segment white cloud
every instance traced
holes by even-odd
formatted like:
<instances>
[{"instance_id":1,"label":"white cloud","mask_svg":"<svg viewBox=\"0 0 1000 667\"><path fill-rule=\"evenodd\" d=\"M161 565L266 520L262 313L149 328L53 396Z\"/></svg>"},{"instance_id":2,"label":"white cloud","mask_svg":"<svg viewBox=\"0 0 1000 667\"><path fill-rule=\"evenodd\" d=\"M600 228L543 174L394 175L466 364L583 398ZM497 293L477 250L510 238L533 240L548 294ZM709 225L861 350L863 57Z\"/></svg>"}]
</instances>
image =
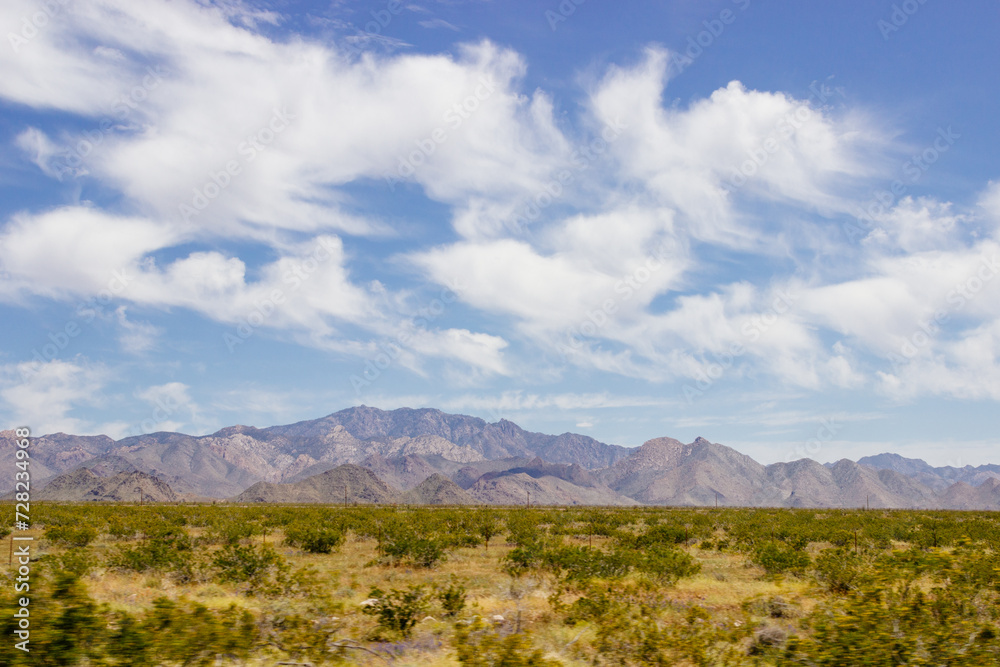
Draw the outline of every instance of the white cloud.
<instances>
[{"instance_id":1,"label":"white cloud","mask_svg":"<svg viewBox=\"0 0 1000 667\"><path fill-rule=\"evenodd\" d=\"M150 351L156 344L156 340L160 332L158 328L146 322L139 322L127 319L127 306L120 306L116 309L115 314L120 331L118 339L123 351L133 354L140 354Z\"/></svg>"},{"instance_id":2,"label":"white cloud","mask_svg":"<svg viewBox=\"0 0 1000 667\"><path fill-rule=\"evenodd\" d=\"M56 144L42 131L33 127L28 127L15 138L15 144L26 153L32 163L39 167L47 176L54 178L61 178L63 174L51 164L53 159L60 151L60 147Z\"/></svg>"},{"instance_id":3,"label":"white cloud","mask_svg":"<svg viewBox=\"0 0 1000 667\"><path fill-rule=\"evenodd\" d=\"M100 426L72 414L76 409L83 406L96 406L105 400L103 390L109 376L107 369L99 365L88 364L83 361L52 360L48 362L25 362L0 366L0 397L5 407L5 422L28 426L34 435L62 432L79 435L106 433L106 427L116 428L121 424Z\"/></svg>"},{"instance_id":4,"label":"white cloud","mask_svg":"<svg viewBox=\"0 0 1000 667\"><path fill-rule=\"evenodd\" d=\"M87 204L13 216L0 233L0 299L22 302L32 295L58 299L85 298L106 291L130 307L185 308L227 325L242 325L337 353L369 357L404 330L412 334L396 363L424 375L427 359L446 360L446 372L478 382L484 376L514 375L539 353L566 356L537 372L553 375L570 364L657 382L702 377L726 354L736 357L725 373L733 379L759 371L800 387L861 387L876 379L893 396L940 393L991 397L1000 294L977 274L1000 250L1000 185L990 184L974 212L929 198L904 198L882 216L861 244L848 244L834 224L857 204L852 196L880 172L893 141L859 110L836 113L788 93L750 90L735 81L690 104L667 106L669 53L654 46L633 67L610 67L586 92L582 115L571 118L545 90L523 91L528 64L520 54L487 41L459 46L454 55L349 56L345 47L305 39L273 40L253 30L259 23L278 25L282 17L235 1L212 7L188 0L78 0L70 9L60 6L30 40L0 54L0 97L11 103L74 114L92 130L22 128L13 143L43 172L56 178L71 175L122 196L113 211ZM462 305L487 317L423 330L411 326L414 289L358 279L341 237L393 235L389 222L363 212L349 186L387 179L415 183L429 199L445 204L454 236L395 258L440 285L461 284ZM917 359L898 369L886 361L940 310L950 319ZM123 307L117 311L123 349L149 350L157 331L150 325L129 320ZM564 170L571 177L526 230L509 224ZM39 5L13 0L0 9L0 24L16 29ZM262 265L217 243L221 239L271 246ZM55 156L75 149L81 164L68 172L55 167ZM782 291L795 294L794 303L775 313L775 300ZM90 151L76 150L95 131L101 140ZM602 145L598 155L579 160L583 146ZM173 253L183 242L203 245Z\"/></svg>"},{"instance_id":5,"label":"white cloud","mask_svg":"<svg viewBox=\"0 0 1000 667\"><path fill-rule=\"evenodd\" d=\"M136 392L136 397L147 404L149 409L147 414L129 428L126 435L130 436L161 431L179 431L192 426L197 432L199 423L202 419L199 408L190 396L188 385L177 381L151 386Z\"/></svg>"},{"instance_id":6,"label":"white cloud","mask_svg":"<svg viewBox=\"0 0 1000 667\"><path fill-rule=\"evenodd\" d=\"M693 237L714 243L767 250L775 220L758 221L735 207L747 197L801 207L809 211L834 212L847 210L849 202L839 193L846 185L872 173L871 161L864 159L867 145L885 141L858 116L836 119L807 102L784 94L749 90L736 81L684 109L663 107L663 98L667 77L669 53L656 48L647 50L646 58L633 68L612 68L592 93L591 102L595 116L604 123L620 120L627 128L611 148L620 161L622 174L665 204L676 208Z\"/></svg>"},{"instance_id":7,"label":"white cloud","mask_svg":"<svg viewBox=\"0 0 1000 667\"><path fill-rule=\"evenodd\" d=\"M128 281L128 276L123 280L120 272L135 269L146 255L178 241L178 234L167 226L144 219L115 216L90 207L64 207L37 215L21 214L14 217L0 236L0 265L10 276L6 286L8 293L26 292L53 297L95 295L102 290L122 291L108 285L123 287Z\"/></svg>"},{"instance_id":8,"label":"white cloud","mask_svg":"<svg viewBox=\"0 0 1000 667\"><path fill-rule=\"evenodd\" d=\"M505 413L555 409L567 411L587 409L639 407L679 407L680 403L676 400L650 396L615 395L608 392L592 393L560 393L544 394L514 390L503 392L498 395L483 395L467 394L444 399L443 404L447 410L471 410L482 413Z\"/></svg>"}]
</instances>

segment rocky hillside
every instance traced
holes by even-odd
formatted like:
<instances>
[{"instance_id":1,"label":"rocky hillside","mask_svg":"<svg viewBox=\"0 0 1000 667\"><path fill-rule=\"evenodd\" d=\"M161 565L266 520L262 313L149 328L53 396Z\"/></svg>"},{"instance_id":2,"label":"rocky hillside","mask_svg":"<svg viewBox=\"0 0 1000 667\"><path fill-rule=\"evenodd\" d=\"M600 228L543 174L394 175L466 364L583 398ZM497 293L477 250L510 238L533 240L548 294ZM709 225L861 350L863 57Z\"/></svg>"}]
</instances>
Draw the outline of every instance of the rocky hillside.
<instances>
[{"instance_id":1,"label":"rocky hillside","mask_svg":"<svg viewBox=\"0 0 1000 667\"><path fill-rule=\"evenodd\" d=\"M646 504L681 505L770 506L800 507L959 508L957 504L979 501L966 499L958 490L946 497L918 477L926 471L921 465L908 467L913 476L888 468L879 469L844 459L833 464L822 465L809 459L764 466L733 449L699 438L689 445L670 438L657 438L647 442L626 458L600 473L602 479L614 490Z\"/></svg>"},{"instance_id":2,"label":"rocky hillside","mask_svg":"<svg viewBox=\"0 0 1000 667\"><path fill-rule=\"evenodd\" d=\"M960 481L976 488L991 479L1000 480L1000 465L988 464L974 467L969 465L962 467L945 466L941 467L934 467L919 459L906 458L896 454L885 453L874 456L864 457L857 463L880 470L891 470L912 478L937 491L942 491Z\"/></svg>"},{"instance_id":3,"label":"rocky hillside","mask_svg":"<svg viewBox=\"0 0 1000 667\"><path fill-rule=\"evenodd\" d=\"M88 468L80 468L72 472L56 477L39 490L32 493L32 499L38 501L82 502L95 501L118 502L177 502L180 498L163 480L139 471L119 472L107 477L102 477Z\"/></svg>"},{"instance_id":4,"label":"rocky hillside","mask_svg":"<svg viewBox=\"0 0 1000 667\"><path fill-rule=\"evenodd\" d=\"M439 473L434 473L413 488L400 495L399 500L400 504L419 505L468 505L477 503L473 497L447 477Z\"/></svg>"},{"instance_id":5,"label":"rocky hillside","mask_svg":"<svg viewBox=\"0 0 1000 667\"><path fill-rule=\"evenodd\" d=\"M407 492L406 502L464 502L522 504L530 495L533 504L626 504L815 507L971 508L992 506L1000 480L1000 465L935 468L920 460L889 454L822 464L807 459L765 466L733 449L701 438L687 444L668 437L655 438L632 450L576 434L547 435L528 431L505 419L491 424L479 418L427 409L382 410L360 405L318 419L267 428L234 425L207 436L155 433L115 441L105 436L76 436L59 433L32 439L33 483L38 486L84 467L100 478L141 471L187 497L236 498L242 501L307 502L343 502L343 488L348 487L348 502L399 502ZM0 432L0 456L13 454L13 431ZM11 490L13 477L0 478L0 493Z\"/></svg>"},{"instance_id":6,"label":"rocky hillside","mask_svg":"<svg viewBox=\"0 0 1000 667\"><path fill-rule=\"evenodd\" d=\"M196 437L177 433L153 433L115 441L105 436L83 437L58 434L37 438L32 447L37 458L35 476L40 482L82 466L96 465L101 457L115 457L138 469L164 478L180 492L219 498L234 496L257 482L277 482L300 480L346 463L361 463L370 458L374 466L381 459L419 457L429 461L436 457L448 463L469 465L495 459L540 457L555 463L573 464L590 469L604 467L628 455L627 448L604 444L586 436L568 433L556 436L530 432L505 419L492 424L475 417L447 414L435 409L402 409L387 411L360 405L318 419L261 429L248 426L231 426L207 436ZM408 473L403 486L410 486L425 478L424 471ZM13 432L0 438L0 454L13 447ZM0 480L0 490L12 488L9 480Z\"/></svg>"},{"instance_id":7,"label":"rocky hillside","mask_svg":"<svg viewBox=\"0 0 1000 667\"><path fill-rule=\"evenodd\" d=\"M468 489L468 493L479 502L486 504L519 505L639 505L636 500L621 495L602 485L590 487L582 487L554 476L532 476L525 471L495 476L484 476Z\"/></svg>"},{"instance_id":8,"label":"rocky hillside","mask_svg":"<svg viewBox=\"0 0 1000 667\"><path fill-rule=\"evenodd\" d=\"M398 501L399 492L385 484L369 470L356 465L346 464L334 469L293 483L282 484L258 482L241 493L233 500L237 502L351 504L390 504Z\"/></svg>"}]
</instances>

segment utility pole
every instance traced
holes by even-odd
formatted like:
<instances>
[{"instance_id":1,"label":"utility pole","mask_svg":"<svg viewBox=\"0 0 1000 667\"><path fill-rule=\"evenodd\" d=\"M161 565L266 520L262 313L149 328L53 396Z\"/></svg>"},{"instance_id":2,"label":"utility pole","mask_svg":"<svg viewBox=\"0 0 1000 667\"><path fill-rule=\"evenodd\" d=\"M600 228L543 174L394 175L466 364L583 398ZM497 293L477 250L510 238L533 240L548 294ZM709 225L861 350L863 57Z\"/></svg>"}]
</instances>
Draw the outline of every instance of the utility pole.
<instances>
[{"instance_id":1,"label":"utility pole","mask_svg":"<svg viewBox=\"0 0 1000 667\"><path fill-rule=\"evenodd\" d=\"M526 490L527 499L526 504L526 508L530 507L530 491L528 490Z\"/></svg>"},{"instance_id":2,"label":"utility pole","mask_svg":"<svg viewBox=\"0 0 1000 667\"><path fill-rule=\"evenodd\" d=\"M718 504L719 496L718 491L715 491L715 507L718 508Z\"/></svg>"}]
</instances>

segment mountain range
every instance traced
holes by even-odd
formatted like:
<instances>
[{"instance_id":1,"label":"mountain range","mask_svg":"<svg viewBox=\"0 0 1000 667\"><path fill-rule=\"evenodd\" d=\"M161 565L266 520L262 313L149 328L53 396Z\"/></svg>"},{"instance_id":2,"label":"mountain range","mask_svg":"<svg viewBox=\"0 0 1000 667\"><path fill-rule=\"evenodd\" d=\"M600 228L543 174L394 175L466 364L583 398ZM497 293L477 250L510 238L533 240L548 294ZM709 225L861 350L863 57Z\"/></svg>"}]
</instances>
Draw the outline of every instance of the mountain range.
<instances>
[{"instance_id":1,"label":"mountain range","mask_svg":"<svg viewBox=\"0 0 1000 667\"><path fill-rule=\"evenodd\" d=\"M667 437L653 438L636 449L607 444L580 434L549 435L527 431L505 419L491 424L479 418L427 409L382 410L360 405L318 419L267 428L234 425L204 437L162 432L115 440L106 436L45 435L31 440L32 485L40 488L38 499L77 500L130 500L140 486L149 498L162 501L228 499L244 502L345 502L360 502L430 504L461 504L698 505L747 506L1000 509L1000 465L934 468L922 460L887 454L823 464L808 459L763 465L731 448L699 437L688 445ZM14 432L1 431L0 456L13 461ZM13 474L0 479L0 492L11 491Z\"/></svg>"}]
</instances>

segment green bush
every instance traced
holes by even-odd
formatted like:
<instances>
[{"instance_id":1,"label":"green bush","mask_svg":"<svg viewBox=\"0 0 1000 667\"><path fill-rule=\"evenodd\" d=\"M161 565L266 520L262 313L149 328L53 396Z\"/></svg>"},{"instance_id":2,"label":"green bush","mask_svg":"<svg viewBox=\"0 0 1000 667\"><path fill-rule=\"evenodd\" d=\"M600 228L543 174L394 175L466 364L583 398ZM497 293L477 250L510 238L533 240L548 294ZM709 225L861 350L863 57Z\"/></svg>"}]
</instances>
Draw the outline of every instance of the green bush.
<instances>
[{"instance_id":1,"label":"green bush","mask_svg":"<svg viewBox=\"0 0 1000 667\"><path fill-rule=\"evenodd\" d=\"M452 583L446 588L437 592L437 597L441 604L445 617L455 617L465 608L467 593L465 587L459 584Z\"/></svg>"},{"instance_id":2,"label":"green bush","mask_svg":"<svg viewBox=\"0 0 1000 667\"><path fill-rule=\"evenodd\" d=\"M289 567L284 558L269 546L263 545L259 547L230 544L217 551L212 560L212 564L216 571L216 577L221 583L246 584L248 594L259 593L271 596L278 593L289 584Z\"/></svg>"},{"instance_id":3,"label":"green bush","mask_svg":"<svg viewBox=\"0 0 1000 667\"><path fill-rule=\"evenodd\" d=\"M563 663L556 660L546 659L542 651L533 647L529 636L525 633L514 633L503 636L493 628L488 627L480 619L471 624L456 624L453 644L460 664L466 667L557 667Z\"/></svg>"},{"instance_id":4,"label":"green bush","mask_svg":"<svg viewBox=\"0 0 1000 667\"><path fill-rule=\"evenodd\" d=\"M445 545L444 541L434 536L422 537L406 529L402 529L384 538L381 546L382 554L393 564L408 563L418 567L430 568L445 559Z\"/></svg>"},{"instance_id":5,"label":"green bush","mask_svg":"<svg viewBox=\"0 0 1000 667\"><path fill-rule=\"evenodd\" d=\"M848 549L838 548L824 550L816 559L815 565L816 571L816 579L831 592L839 594L844 594L856 587L857 583L861 581L863 574L863 562L861 556Z\"/></svg>"},{"instance_id":6,"label":"green bush","mask_svg":"<svg viewBox=\"0 0 1000 667\"><path fill-rule=\"evenodd\" d=\"M343 533L339 530L331 528L314 526L303 527L295 526L285 530L285 542L290 545L298 547L309 553L328 554L341 545L344 538Z\"/></svg>"},{"instance_id":7,"label":"green bush","mask_svg":"<svg viewBox=\"0 0 1000 667\"><path fill-rule=\"evenodd\" d=\"M371 604L364 606L362 610L364 614L377 617L379 628L400 636L405 639L410 637L413 628L419 620L418 616L426 610L428 605L428 597L422 586L412 586L406 592L395 589L385 592L378 588L372 588L369 593L369 599L375 601Z\"/></svg>"},{"instance_id":8,"label":"green bush","mask_svg":"<svg viewBox=\"0 0 1000 667\"><path fill-rule=\"evenodd\" d=\"M688 532L684 528L670 525L661 524L657 524L648 529L645 533L636 538L636 546L640 548L645 548L656 545L665 545L680 544L684 542L688 539Z\"/></svg>"},{"instance_id":9,"label":"green bush","mask_svg":"<svg viewBox=\"0 0 1000 667\"><path fill-rule=\"evenodd\" d=\"M519 577L525 574L530 570L538 568L542 565L545 549L539 544L535 543L516 547L510 551L500 559L503 571L513 577Z\"/></svg>"},{"instance_id":10,"label":"green bush","mask_svg":"<svg viewBox=\"0 0 1000 667\"><path fill-rule=\"evenodd\" d=\"M777 542L767 542L755 550L751 558L751 562L763 568L768 575L776 575L788 573L795 574L803 574L805 570L812 563L808 553Z\"/></svg>"},{"instance_id":11,"label":"green bush","mask_svg":"<svg viewBox=\"0 0 1000 667\"><path fill-rule=\"evenodd\" d=\"M688 553L680 549L662 546L656 546L647 549L637 560L636 569L650 575L664 585L672 585L682 578L693 576L701 572L701 565Z\"/></svg>"},{"instance_id":12,"label":"green bush","mask_svg":"<svg viewBox=\"0 0 1000 667\"><path fill-rule=\"evenodd\" d=\"M185 580L193 576L193 560L192 541L184 530L179 528L151 536L132 547L121 546L109 556L107 562L110 567L137 572L154 571L171 572Z\"/></svg>"},{"instance_id":13,"label":"green bush","mask_svg":"<svg viewBox=\"0 0 1000 667\"><path fill-rule=\"evenodd\" d=\"M96 529L86 524L80 525L55 525L47 527L45 534L46 539L62 546L77 547L85 547L95 540L98 534Z\"/></svg>"},{"instance_id":14,"label":"green bush","mask_svg":"<svg viewBox=\"0 0 1000 667\"><path fill-rule=\"evenodd\" d=\"M605 552L599 549L586 547L561 547L545 551L542 556L544 567L568 580L583 580L593 578L609 579L625 577L631 569L633 561L633 555L623 551Z\"/></svg>"}]
</instances>

